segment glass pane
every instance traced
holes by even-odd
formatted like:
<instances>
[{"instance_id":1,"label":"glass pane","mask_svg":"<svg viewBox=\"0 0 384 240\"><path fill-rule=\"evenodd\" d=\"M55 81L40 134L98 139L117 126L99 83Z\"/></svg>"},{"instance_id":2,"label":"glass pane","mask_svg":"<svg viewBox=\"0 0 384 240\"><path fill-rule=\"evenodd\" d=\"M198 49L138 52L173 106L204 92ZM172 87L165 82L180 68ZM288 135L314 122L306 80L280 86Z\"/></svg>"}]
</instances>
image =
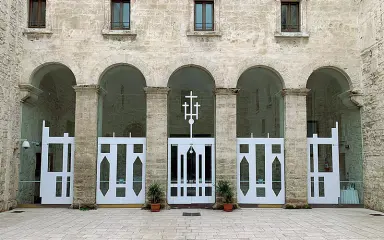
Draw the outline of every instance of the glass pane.
<instances>
[{"instance_id":1,"label":"glass pane","mask_svg":"<svg viewBox=\"0 0 384 240\"><path fill-rule=\"evenodd\" d=\"M67 172L71 172L71 144L68 144L68 148L67 155L68 153L67 158Z\"/></svg>"},{"instance_id":2,"label":"glass pane","mask_svg":"<svg viewBox=\"0 0 384 240\"><path fill-rule=\"evenodd\" d=\"M177 195L177 187L171 187L171 195L172 197L176 197Z\"/></svg>"},{"instance_id":3,"label":"glass pane","mask_svg":"<svg viewBox=\"0 0 384 240\"><path fill-rule=\"evenodd\" d=\"M56 179L56 197L61 197L62 195L62 178L61 176L57 176Z\"/></svg>"},{"instance_id":4,"label":"glass pane","mask_svg":"<svg viewBox=\"0 0 384 240\"><path fill-rule=\"evenodd\" d=\"M191 196L192 197L196 196L196 188L194 187L188 187L187 190L187 196Z\"/></svg>"},{"instance_id":5,"label":"glass pane","mask_svg":"<svg viewBox=\"0 0 384 240\"><path fill-rule=\"evenodd\" d=\"M199 187L199 196L203 196L202 189L202 187Z\"/></svg>"},{"instance_id":6,"label":"glass pane","mask_svg":"<svg viewBox=\"0 0 384 240\"><path fill-rule=\"evenodd\" d=\"M109 189L109 178L110 168L110 164L107 158L105 156L100 164L100 190L104 196L105 196Z\"/></svg>"},{"instance_id":7,"label":"glass pane","mask_svg":"<svg viewBox=\"0 0 384 240\"><path fill-rule=\"evenodd\" d=\"M134 144L134 153L143 153L143 145L141 144Z\"/></svg>"},{"instance_id":8,"label":"glass pane","mask_svg":"<svg viewBox=\"0 0 384 240\"><path fill-rule=\"evenodd\" d=\"M205 187L205 196L212 196L212 187Z\"/></svg>"},{"instance_id":9,"label":"glass pane","mask_svg":"<svg viewBox=\"0 0 384 240\"><path fill-rule=\"evenodd\" d=\"M130 26L129 27L130 23L129 25L130 17L130 3L123 3L123 27L125 28L129 28Z\"/></svg>"},{"instance_id":10,"label":"glass pane","mask_svg":"<svg viewBox=\"0 0 384 240\"><path fill-rule=\"evenodd\" d=\"M199 179L199 183L202 183L202 167L203 169L202 162L202 156L203 155L199 154L199 177L198 175Z\"/></svg>"},{"instance_id":11,"label":"glass pane","mask_svg":"<svg viewBox=\"0 0 384 240\"><path fill-rule=\"evenodd\" d=\"M48 171L51 172L62 172L63 170L63 145L61 144L49 144L48 165Z\"/></svg>"},{"instance_id":12,"label":"glass pane","mask_svg":"<svg viewBox=\"0 0 384 240\"><path fill-rule=\"evenodd\" d=\"M208 183L212 183L212 146L205 146L205 182Z\"/></svg>"},{"instance_id":13,"label":"glass pane","mask_svg":"<svg viewBox=\"0 0 384 240\"><path fill-rule=\"evenodd\" d=\"M171 145L171 183L177 183L177 149L178 149L177 145L173 145L172 147Z\"/></svg>"},{"instance_id":14,"label":"glass pane","mask_svg":"<svg viewBox=\"0 0 384 240\"><path fill-rule=\"evenodd\" d=\"M240 144L240 153L249 153L249 145L247 144Z\"/></svg>"},{"instance_id":15,"label":"glass pane","mask_svg":"<svg viewBox=\"0 0 384 240\"><path fill-rule=\"evenodd\" d=\"M314 177L311 177L311 197L314 197Z\"/></svg>"},{"instance_id":16,"label":"glass pane","mask_svg":"<svg viewBox=\"0 0 384 240\"><path fill-rule=\"evenodd\" d=\"M206 30L213 30L213 4L207 4L205 5L206 9Z\"/></svg>"},{"instance_id":17,"label":"glass pane","mask_svg":"<svg viewBox=\"0 0 384 240\"><path fill-rule=\"evenodd\" d=\"M331 172L333 171L332 166L332 145L328 144L327 145L323 144L319 144L318 147L318 171L321 172Z\"/></svg>"},{"instance_id":18,"label":"glass pane","mask_svg":"<svg viewBox=\"0 0 384 240\"><path fill-rule=\"evenodd\" d=\"M265 197L265 188L261 188L260 187L256 188L256 197Z\"/></svg>"},{"instance_id":19,"label":"glass pane","mask_svg":"<svg viewBox=\"0 0 384 240\"><path fill-rule=\"evenodd\" d=\"M288 6L285 4L284 3L281 7L281 26L282 30L286 30L287 28L287 24L288 16L287 18Z\"/></svg>"},{"instance_id":20,"label":"glass pane","mask_svg":"<svg viewBox=\"0 0 384 240\"><path fill-rule=\"evenodd\" d=\"M325 197L325 188L324 181L324 177L319 177L319 197Z\"/></svg>"},{"instance_id":21,"label":"glass pane","mask_svg":"<svg viewBox=\"0 0 384 240\"><path fill-rule=\"evenodd\" d=\"M196 183L196 154L195 150L191 147L188 151L187 156L187 177L188 183ZM189 193L189 190L188 191Z\"/></svg>"},{"instance_id":22,"label":"glass pane","mask_svg":"<svg viewBox=\"0 0 384 240\"><path fill-rule=\"evenodd\" d=\"M313 144L311 144L310 147L310 172L314 172L314 163L313 148Z\"/></svg>"},{"instance_id":23,"label":"glass pane","mask_svg":"<svg viewBox=\"0 0 384 240\"><path fill-rule=\"evenodd\" d=\"M246 158L244 156L240 163L240 188L244 195L244 197L247 193L249 189L249 164Z\"/></svg>"},{"instance_id":24,"label":"glass pane","mask_svg":"<svg viewBox=\"0 0 384 240\"><path fill-rule=\"evenodd\" d=\"M293 29L297 30L298 28L298 22L299 24L298 18L299 14L298 13L298 5L296 4L292 4L290 9L291 16L290 17L291 23L290 21L291 27L291 29Z\"/></svg>"},{"instance_id":25,"label":"glass pane","mask_svg":"<svg viewBox=\"0 0 384 240\"><path fill-rule=\"evenodd\" d=\"M117 188L116 189L116 197L125 197L125 192L126 188L124 187L119 187Z\"/></svg>"},{"instance_id":26,"label":"glass pane","mask_svg":"<svg viewBox=\"0 0 384 240\"><path fill-rule=\"evenodd\" d=\"M256 147L256 181L258 184L262 184L265 183L265 145L261 144L257 144Z\"/></svg>"},{"instance_id":27,"label":"glass pane","mask_svg":"<svg viewBox=\"0 0 384 240\"><path fill-rule=\"evenodd\" d=\"M117 28L120 27L120 4L118 1L117 3L113 2L112 5L113 3L113 9L112 22L112 26L113 28Z\"/></svg>"},{"instance_id":28,"label":"glass pane","mask_svg":"<svg viewBox=\"0 0 384 240\"><path fill-rule=\"evenodd\" d=\"M203 23L202 10L202 4L198 3L200 4L195 4L195 28L196 30L200 30L204 29L202 27Z\"/></svg>"},{"instance_id":29,"label":"glass pane","mask_svg":"<svg viewBox=\"0 0 384 240\"><path fill-rule=\"evenodd\" d=\"M66 193L66 197L70 197L70 192L71 186L70 177L67 177L67 186Z\"/></svg>"},{"instance_id":30,"label":"glass pane","mask_svg":"<svg viewBox=\"0 0 384 240\"><path fill-rule=\"evenodd\" d=\"M110 153L110 145L108 144L101 144L101 153Z\"/></svg>"},{"instance_id":31,"label":"glass pane","mask_svg":"<svg viewBox=\"0 0 384 240\"><path fill-rule=\"evenodd\" d=\"M40 21L39 25L41 26L45 26L45 21L46 9L46 5L45 1L42 1L41 4L40 17Z\"/></svg>"},{"instance_id":32,"label":"glass pane","mask_svg":"<svg viewBox=\"0 0 384 240\"><path fill-rule=\"evenodd\" d=\"M143 166L142 162L139 157L137 157L133 164L133 189L136 195L138 196L142 189L142 184L143 178L142 180L143 170Z\"/></svg>"},{"instance_id":33,"label":"glass pane","mask_svg":"<svg viewBox=\"0 0 384 240\"><path fill-rule=\"evenodd\" d=\"M32 26L36 26L37 25L38 13L38 2L39 1L36 0L32 1L32 2L30 20Z\"/></svg>"},{"instance_id":34,"label":"glass pane","mask_svg":"<svg viewBox=\"0 0 384 240\"><path fill-rule=\"evenodd\" d=\"M273 162L272 165L272 188L276 196L278 196L281 190L281 164L278 158L276 157Z\"/></svg>"},{"instance_id":35,"label":"glass pane","mask_svg":"<svg viewBox=\"0 0 384 240\"><path fill-rule=\"evenodd\" d=\"M272 153L277 154L281 153L281 145L279 144L272 144Z\"/></svg>"},{"instance_id":36,"label":"glass pane","mask_svg":"<svg viewBox=\"0 0 384 240\"><path fill-rule=\"evenodd\" d=\"M117 147L117 169L116 180L117 184L125 184L126 182L126 145L124 144L118 144Z\"/></svg>"}]
</instances>

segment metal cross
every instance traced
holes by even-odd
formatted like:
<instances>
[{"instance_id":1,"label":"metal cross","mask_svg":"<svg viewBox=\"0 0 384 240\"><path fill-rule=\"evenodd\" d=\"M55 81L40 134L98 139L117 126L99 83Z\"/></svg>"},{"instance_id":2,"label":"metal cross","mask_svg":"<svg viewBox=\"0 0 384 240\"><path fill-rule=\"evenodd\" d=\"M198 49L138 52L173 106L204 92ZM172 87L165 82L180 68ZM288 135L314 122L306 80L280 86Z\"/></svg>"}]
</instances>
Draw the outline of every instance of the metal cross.
<instances>
[{"instance_id":1,"label":"metal cross","mask_svg":"<svg viewBox=\"0 0 384 240\"><path fill-rule=\"evenodd\" d=\"M193 96L193 94L191 90L189 96L185 96L185 98L190 99L190 103L189 105L186 101L182 106L184 107L184 116L186 121L188 116L189 118L188 122L190 126L190 136L191 140L192 138L193 132L192 134L193 125L195 121L192 117L196 117L196 120L198 120L199 107L201 106L197 101L195 105L193 105L193 99L197 98L197 96ZM189 114L187 111L188 111L187 109L191 105ZM192 106L196 107L195 108L195 113L193 113L193 109Z\"/></svg>"}]
</instances>

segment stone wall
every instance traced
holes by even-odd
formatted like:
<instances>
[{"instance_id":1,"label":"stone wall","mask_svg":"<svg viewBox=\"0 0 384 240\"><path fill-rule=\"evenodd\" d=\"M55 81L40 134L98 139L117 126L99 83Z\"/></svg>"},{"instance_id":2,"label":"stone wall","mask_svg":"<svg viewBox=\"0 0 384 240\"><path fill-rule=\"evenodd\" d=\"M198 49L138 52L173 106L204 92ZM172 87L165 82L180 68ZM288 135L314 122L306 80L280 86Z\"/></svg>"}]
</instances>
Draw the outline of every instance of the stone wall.
<instances>
[{"instance_id":1,"label":"stone wall","mask_svg":"<svg viewBox=\"0 0 384 240\"><path fill-rule=\"evenodd\" d=\"M371 208L384 211L384 160L383 158L384 124L383 120L384 116L384 97L383 93L384 85L384 47L383 43L384 37L384 21L383 17L384 13L384 2L380 0L363 0L359 17L359 23L361 26L359 34L362 66L362 80L364 95L364 104L362 121L364 149L364 176L365 198L365 206Z\"/></svg>"},{"instance_id":2,"label":"stone wall","mask_svg":"<svg viewBox=\"0 0 384 240\"><path fill-rule=\"evenodd\" d=\"M23 68L20 65L22 50L22 42L20 29L18 27L22 21L23 12L21 0L7 1L2 0L0 3L0 212L6 210L10 209L16 206L16 195L18 180L18 157L19 153L18 144L20 129L20 109L18 89L18 81Z\"/></svg>"}]
</instances>

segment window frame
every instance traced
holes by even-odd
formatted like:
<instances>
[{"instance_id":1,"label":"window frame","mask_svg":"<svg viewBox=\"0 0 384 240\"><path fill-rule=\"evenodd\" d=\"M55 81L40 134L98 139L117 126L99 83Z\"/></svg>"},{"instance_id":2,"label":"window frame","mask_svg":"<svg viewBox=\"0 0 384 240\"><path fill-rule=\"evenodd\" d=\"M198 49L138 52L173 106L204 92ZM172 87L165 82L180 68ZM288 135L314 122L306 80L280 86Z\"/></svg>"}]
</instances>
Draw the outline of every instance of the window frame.
<instances>
[{"instance_id":1,"label":"window frame","mask_svg":"<svg viewBox=\"0 0 384 240\"><path fill-rule=\"evenodd\" d=\"M281 18L281 20L283 16L282 11L282 9L284 5L287 5L287 20L286 29L283 29L283 25L281 21L280 22L281 28L281 32L301 32L301 5L299 1L281 1L281 8L280 12ZM291 21L291 7L292 5L296 5L297 7L297 29L291 29L292 26Z\"/></svg>"},{"instance_id":2,"label":"window frame","mask_svg":"<svg viewBox=\"0 0 384 240\"><path fill-rule=\"evenodd\" d=\"M195 0L194 3L194 31L215 31L215 5L213 0ZM196 5L198 4L202 4L202 29L197 29L196 26ZM212 6L212 16L211 14L212 20L212 27L211 29L207 29L206 26L206 4L211 4Z\"/></svg>"},{"instance_id":3,"label":"window frame","mask_svg":"<svg viewBox=\"0 0 384 240\"><path fill-rule=\"evenodd\" d=\"M111 5L111 9L110 28L112 30L131 30L131 1L129 0L112 0L110 1ZM124 20L123 22L124 15L123 4L125 3L129 3L129 12L128 27L124 27ZM120 3L119 22L114 22L114 3ZM114 23L119 23L119 25L118 27L114 26Z\"/></svg>"},{"instance_id":4,"label":"window frame","mask_svg":"<svg viewBox=\"0 0 384 240\"><path fill-rule=\"evenodd\" d=\"M28 19L28 28L46 28L46 20L47 16L46 15L46 11L47 7L46 0L29 0L29 4ZM37 11L37 15L36 18L37 19L36 24L33 24L32 20L31 20L33 8L33 3L36 2L38 3ZM44 22L41 22L40 19L42 15L41 13L42 9L42 5L43 1L45 3L44 16Z\"/></svg>"}]
</instances>

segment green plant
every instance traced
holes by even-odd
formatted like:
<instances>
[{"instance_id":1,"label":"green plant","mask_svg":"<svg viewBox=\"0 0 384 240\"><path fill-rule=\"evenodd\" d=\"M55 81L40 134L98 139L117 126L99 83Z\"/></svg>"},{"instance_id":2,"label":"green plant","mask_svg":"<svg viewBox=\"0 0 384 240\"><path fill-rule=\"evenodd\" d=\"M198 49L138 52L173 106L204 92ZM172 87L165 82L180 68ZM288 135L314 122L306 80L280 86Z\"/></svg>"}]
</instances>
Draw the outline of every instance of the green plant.
<instances>
[{"instance_id":1,"label":"green plant","mask_svg":"<svg viewBox=\"0 0 384 240\"><path fill-rule=\"evenodd\" d=\"M217 190L216 190L219 195L224 198L223 199L224 203L232 203L233 201L234 193L232 188L229 182L230 181L225 181L221 180L223 181L219 181L217 185Z\"/></svg>"},{"instance_id":2,"label":"green plant","mask_svg":"<svg viewBox=\"0 0 384 240\"><path fill-rule=\"evenodd\" d=\"M161 199L163 195L164 194L162 189L159 183L153 183L149 186L148 191L148 196L152 204L160 203Z\"/></svg>"}]
</instances>

